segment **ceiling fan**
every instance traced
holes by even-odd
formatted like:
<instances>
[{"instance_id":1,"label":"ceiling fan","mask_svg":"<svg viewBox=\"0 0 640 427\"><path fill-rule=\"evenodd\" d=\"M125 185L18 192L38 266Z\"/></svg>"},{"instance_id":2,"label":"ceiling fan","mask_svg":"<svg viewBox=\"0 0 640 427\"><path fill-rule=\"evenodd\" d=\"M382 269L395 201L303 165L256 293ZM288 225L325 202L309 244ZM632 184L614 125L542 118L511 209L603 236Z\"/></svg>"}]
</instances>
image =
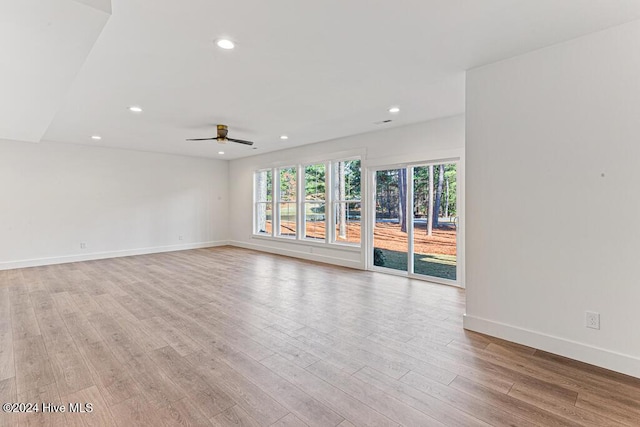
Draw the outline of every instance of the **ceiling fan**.
<instances>
[{"instance_id":1,"label":"ceiling fan","mask_svg":"<svg viewBox=\"0 0 640 427\"><path fill-rule=\"evenodd\" d=\"M217 136L212 138L188 139L186 141L199 141L212 140L216 140L220 143L224 144L228 141L234 142L251 146L255 143L249 141L231 138L227 138L228 130L228 125L217 124Z\"/></svg>"}]
</instances>

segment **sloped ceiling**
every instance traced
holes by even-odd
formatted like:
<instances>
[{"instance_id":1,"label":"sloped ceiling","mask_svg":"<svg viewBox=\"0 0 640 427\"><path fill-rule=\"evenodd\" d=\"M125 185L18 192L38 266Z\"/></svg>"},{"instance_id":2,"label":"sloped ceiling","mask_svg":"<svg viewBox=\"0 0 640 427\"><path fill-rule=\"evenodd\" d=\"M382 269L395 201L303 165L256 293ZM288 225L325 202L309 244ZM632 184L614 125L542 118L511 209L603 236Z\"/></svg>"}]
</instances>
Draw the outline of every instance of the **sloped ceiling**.
<instances>
[{"instance_id":1,"label":"sloped ceiling","mask_svg":"<svg viewBox=\"0 0 640 427\"><path fill-rule=\"evenodd\" d=\"M71 86L110 16L111 3L107 0L87 0L83 1L67 0L19 0L0 2L0 98L0 138L32 142L39 142L70 91Z\"/></svg>"},{"instance_id":2,"label":"sloped ceiling","mask_svg":"<svg viewBox=\"0 0 640 427\"><path fill-rule=\"evenodd\" d=\"M534 50L640 18L640 0L329 0L317 1L283 0L114 0L111 19L104 0L6 0L0 11L2 59L0 70L0 138L52 141L219 158L219 150L229 159L463 113L465 108L465 70ZM229 125L229 137L256 141L255 148L212 142L185 142L186 138L213 137L217 122ZM228 36L238 44L235 50L225 52L215 46L215 39ZM139 104L145 112L131 115L127 107ZM399 114L389 114L388 107L401 106ZM394 120L386 125L374 124L389 119ZM101 141L92 140L91 135L101 135Z\"/></svg>"}]
</instances>

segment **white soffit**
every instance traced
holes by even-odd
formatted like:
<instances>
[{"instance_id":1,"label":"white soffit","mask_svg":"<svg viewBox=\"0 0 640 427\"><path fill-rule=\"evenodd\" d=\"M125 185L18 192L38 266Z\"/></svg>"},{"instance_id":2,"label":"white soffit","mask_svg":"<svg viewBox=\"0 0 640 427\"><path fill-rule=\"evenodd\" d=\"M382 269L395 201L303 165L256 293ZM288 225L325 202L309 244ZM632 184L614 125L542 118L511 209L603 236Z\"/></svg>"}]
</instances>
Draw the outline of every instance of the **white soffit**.
<instances>
[{"instance_id":1,"label":"white soffit","mask_svg":"<svg viewBox=\"0 0 640 427\"><path fill-rule=\"evenodd\" d=\"M39 142L62 104L71 86L110 16L110 0L86 0L82 1L68 0L5 0L0 3L0 98L0 138L32 142Z\"/></svg>"}]
</instances>

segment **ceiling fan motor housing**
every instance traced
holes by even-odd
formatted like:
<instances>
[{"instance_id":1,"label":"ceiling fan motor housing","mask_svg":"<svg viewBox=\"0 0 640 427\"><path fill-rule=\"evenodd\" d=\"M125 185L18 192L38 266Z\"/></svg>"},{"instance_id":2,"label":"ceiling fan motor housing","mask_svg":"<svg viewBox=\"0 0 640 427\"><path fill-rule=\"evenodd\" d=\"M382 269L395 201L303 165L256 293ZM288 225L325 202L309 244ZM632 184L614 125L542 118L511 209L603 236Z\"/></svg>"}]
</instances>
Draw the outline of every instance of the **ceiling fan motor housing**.
<instances>
[{"instance_id":1,"label":"ceiling fan motor housing","mask_svg":"<svg viewBox=\"0 0 640 427\"><path fill-rule=\"evenodd\" d=\"M221 141L225 141L227 137L228 132L228 128L226 125L222 125L221 124L217 125L217 136L218 141L223 140Z\"/></svg>"}]
</instances>

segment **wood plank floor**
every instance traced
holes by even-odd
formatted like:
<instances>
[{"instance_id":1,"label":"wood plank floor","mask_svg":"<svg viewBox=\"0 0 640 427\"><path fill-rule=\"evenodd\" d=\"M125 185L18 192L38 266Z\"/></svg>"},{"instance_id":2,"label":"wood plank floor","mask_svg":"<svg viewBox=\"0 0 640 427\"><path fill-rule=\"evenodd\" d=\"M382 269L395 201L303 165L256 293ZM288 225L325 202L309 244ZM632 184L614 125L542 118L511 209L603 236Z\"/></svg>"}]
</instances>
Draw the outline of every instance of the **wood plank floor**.
<instances>
[{"instance_id":1,"label":"wood plank floor","mask_svg":"<svg viewBox=\"0 0 640 427\"><path fill-rule=\"evenodd\" d=\"M572 426L640 426L640 380L464 330L462 326L465 298L463 290L380 274L346 269L229 247L40 267L0 272L0 402L92 403L93 413L60 413L0 414L0 426L31 425L78 426L194 425L201 426Z\"/></svg>"}]
</instances>

